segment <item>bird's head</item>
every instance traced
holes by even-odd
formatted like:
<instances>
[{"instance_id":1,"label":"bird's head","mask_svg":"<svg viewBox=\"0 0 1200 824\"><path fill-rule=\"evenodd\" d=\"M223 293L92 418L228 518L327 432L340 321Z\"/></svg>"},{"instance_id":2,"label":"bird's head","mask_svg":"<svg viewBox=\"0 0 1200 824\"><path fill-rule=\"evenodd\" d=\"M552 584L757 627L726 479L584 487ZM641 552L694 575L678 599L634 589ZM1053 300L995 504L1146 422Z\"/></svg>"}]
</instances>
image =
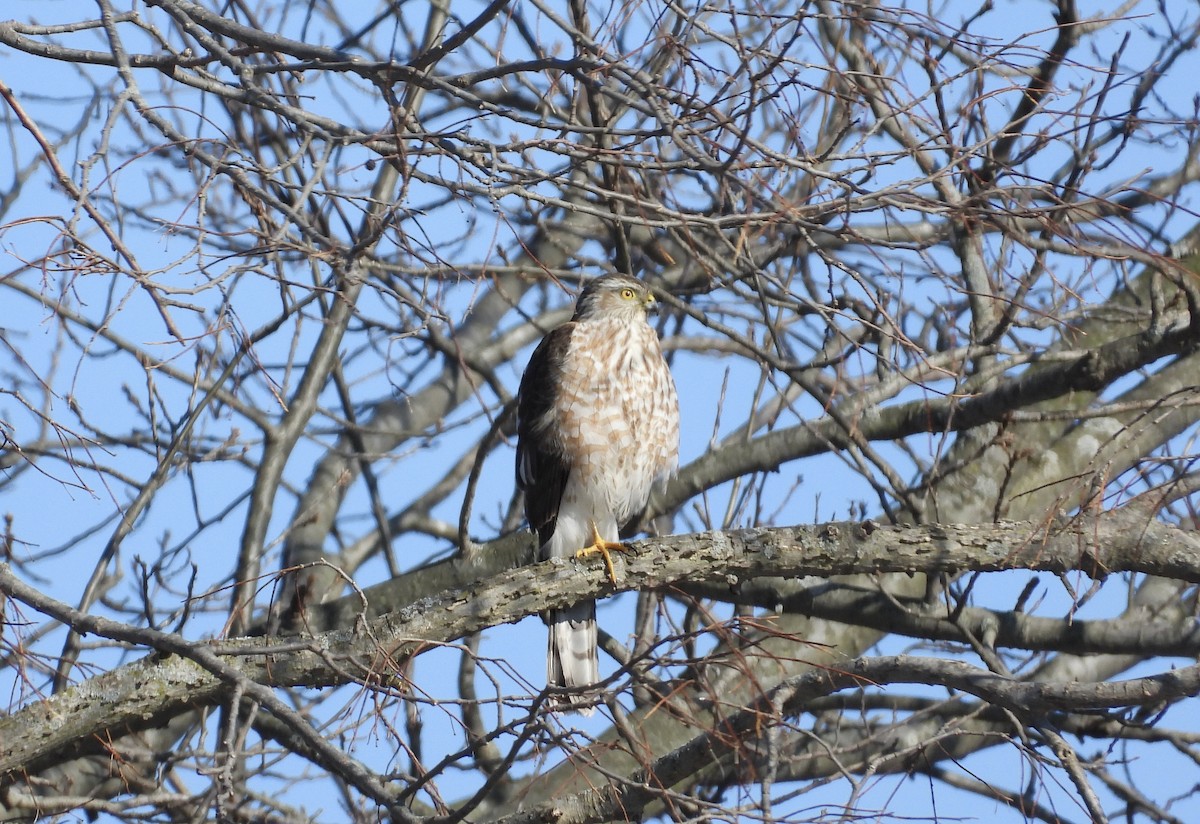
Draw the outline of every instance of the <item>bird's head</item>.
<instances>
[{"instance_id":1,"label":"bird's head","mask_svg":"<svg viewBox=\"0 0 1200 824\"><path fill-rule=\"evenodd\" d=\"M657 310L657 300L644 283L628 275L607 275L593 279L586 284L578 299L573 320L586 320L599 317L624 318L631 320L644 319L647 314Z\"/></svg>"}]
</instances>

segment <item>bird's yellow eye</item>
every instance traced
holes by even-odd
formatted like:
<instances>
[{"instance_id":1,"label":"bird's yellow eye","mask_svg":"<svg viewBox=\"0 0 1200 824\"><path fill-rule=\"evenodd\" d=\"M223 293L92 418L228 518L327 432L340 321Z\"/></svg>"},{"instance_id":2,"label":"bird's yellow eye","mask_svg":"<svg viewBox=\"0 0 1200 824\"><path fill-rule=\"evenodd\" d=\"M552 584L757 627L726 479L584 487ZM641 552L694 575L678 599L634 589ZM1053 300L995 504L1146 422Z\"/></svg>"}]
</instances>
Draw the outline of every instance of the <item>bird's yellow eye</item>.
<instances>
[{"instance_id":1,"label":"bird's yellow eye","mask_svg":"<svg viewBox=\"0 0 1200 824\"><path fill-rule=\"evenodd\" d=\"M630 300L635 297L635 293L633 289L627 287L620 290L620 296L624 299Z\"/></svg>"}]
</instances>

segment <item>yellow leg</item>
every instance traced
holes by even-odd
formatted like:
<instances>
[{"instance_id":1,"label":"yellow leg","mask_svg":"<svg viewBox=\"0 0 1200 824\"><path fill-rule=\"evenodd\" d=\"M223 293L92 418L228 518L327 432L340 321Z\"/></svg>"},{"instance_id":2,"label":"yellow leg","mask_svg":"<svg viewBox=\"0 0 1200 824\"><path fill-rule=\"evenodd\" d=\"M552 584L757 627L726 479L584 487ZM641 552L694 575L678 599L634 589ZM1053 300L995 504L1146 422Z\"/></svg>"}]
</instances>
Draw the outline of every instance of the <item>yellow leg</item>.
<instances>
[{"instance_id":1,"label":"yellow leg","mask_svg":"<svg viewBox=\"0 0 1200 824\"><path fill-rule=\"evenodd\" d=\"M631 551L631 547L623 543L609 541L601 537L595 522L590 522L592 534L592 544L577 551L575 555L576 559L583 559L590 555L597 554L602 555L608 576L613 585L617 584L614 567L611 558L611 551Z\"/></svg>"}]
</instances>

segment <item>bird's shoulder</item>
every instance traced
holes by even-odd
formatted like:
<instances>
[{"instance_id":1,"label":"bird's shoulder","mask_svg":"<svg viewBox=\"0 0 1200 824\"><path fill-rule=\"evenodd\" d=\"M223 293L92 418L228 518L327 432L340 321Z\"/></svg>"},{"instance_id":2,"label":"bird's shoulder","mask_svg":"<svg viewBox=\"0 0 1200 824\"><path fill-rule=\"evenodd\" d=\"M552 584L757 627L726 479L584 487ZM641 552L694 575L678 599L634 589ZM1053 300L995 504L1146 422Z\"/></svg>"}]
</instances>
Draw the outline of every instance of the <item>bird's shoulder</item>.
<instances>
[{"instance_id":1,"label":"bird's shoulder","mask_svg":"<svg viewBox=\"0 0 1200 824\"><path fill-rule=\"evenodd\" d=\"M545 335L532 354L523 374L519 391L519 400L523 410L530 404L544 404L548 402L548 393L552 391L559 372L562 368L570 344L571 338L578 324L573 320L556 328Z\"/></svg>"}]
</instances>

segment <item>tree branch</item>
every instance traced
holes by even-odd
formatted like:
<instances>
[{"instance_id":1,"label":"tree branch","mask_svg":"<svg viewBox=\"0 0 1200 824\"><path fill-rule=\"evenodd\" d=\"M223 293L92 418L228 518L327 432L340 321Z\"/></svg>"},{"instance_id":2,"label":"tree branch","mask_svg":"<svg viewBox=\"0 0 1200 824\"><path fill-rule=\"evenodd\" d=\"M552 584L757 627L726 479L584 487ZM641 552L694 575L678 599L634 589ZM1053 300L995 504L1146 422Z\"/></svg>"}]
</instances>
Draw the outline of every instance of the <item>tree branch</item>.
<instances>
[{"instance_id":1,"label":"tree branch","mask_svg":"<svg viewBox=\"0 0 1200 824\"><path fill-rule=\"evenodd\" d=\"M142 729L192 707L215 703L231 680L273 686L326 686L354 681L375 682L383 663L418 653L431 643L441 644L551 608L618 591L667 587L684 581L725 580L732 584L762 576L836 575L869 572L921 572L992 571L1021 568L1054 571L1079 570L1096 577L1123 570L1200 582L1200 536L1146 520L1132 509L1057 524L1025 522L917 527L883 527L872 524L838 524L688 535L638 542L633 552L617 558L618 587L611 586L602 567L555 560L523 567L427 598L354 629L333 630L310 638L248 638L206 643L85 614L48 597L17 579L6 565L0 567L0 591L78 630L171 654L166 659L154 655L84 682L0 720L0 739L10 743L0 758L0 774L39 768L69 755L78 755L99 732Z\"/></svg>"}]
</instances>

